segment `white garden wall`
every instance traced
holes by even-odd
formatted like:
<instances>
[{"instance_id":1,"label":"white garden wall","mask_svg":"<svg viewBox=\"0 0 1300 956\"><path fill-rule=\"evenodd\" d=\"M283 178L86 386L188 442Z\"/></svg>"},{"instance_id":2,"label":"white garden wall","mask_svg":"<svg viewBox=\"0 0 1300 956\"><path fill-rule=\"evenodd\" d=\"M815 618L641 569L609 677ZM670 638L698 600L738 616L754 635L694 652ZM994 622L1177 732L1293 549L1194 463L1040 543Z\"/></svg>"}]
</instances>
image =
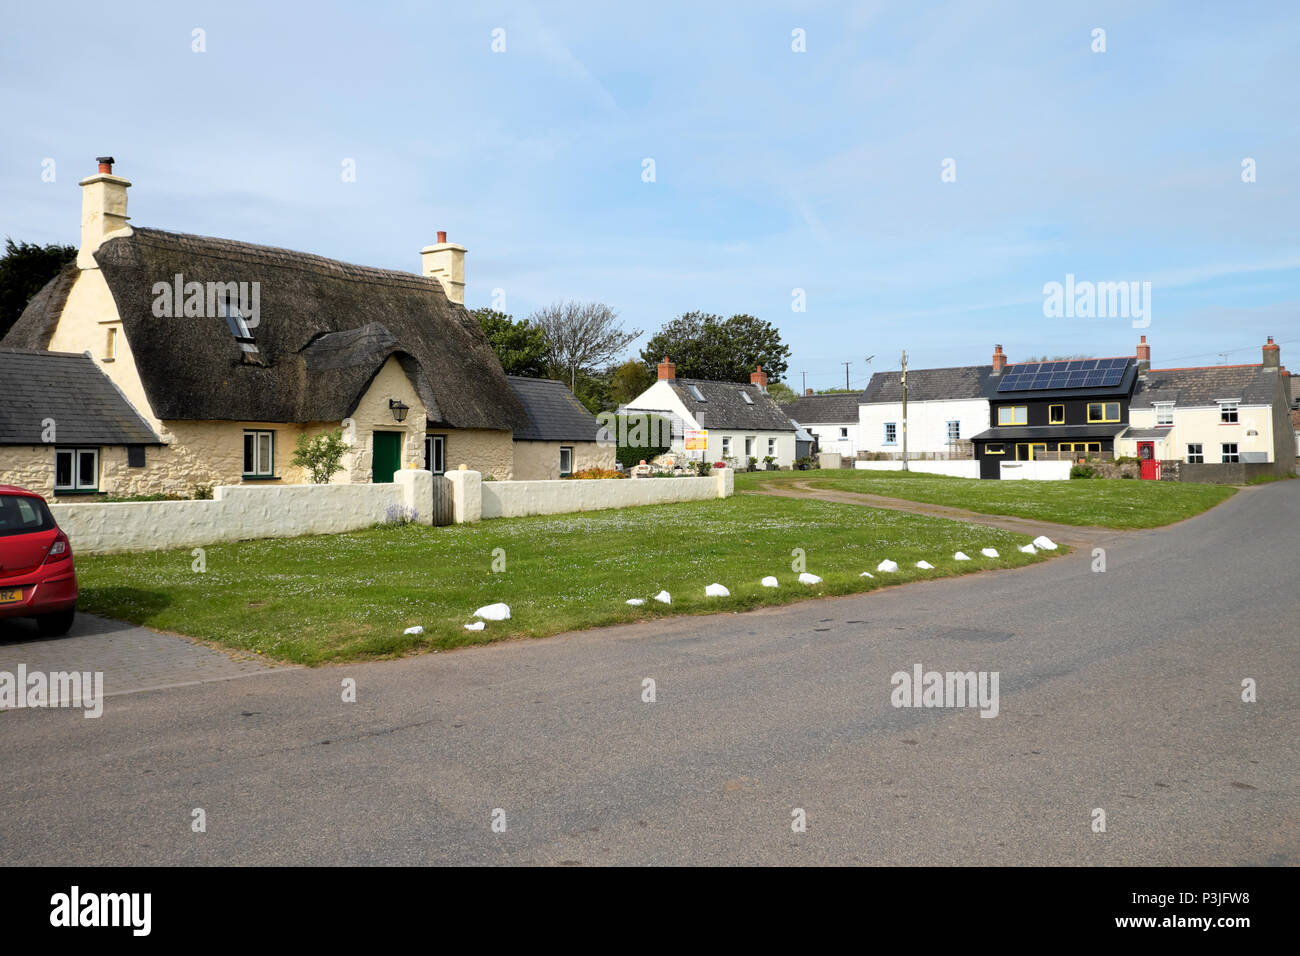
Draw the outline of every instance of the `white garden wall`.
<instances>
[{"instance_id":1,"label":"white garden wall","mask_svg":"<svg viewBox=\"0 0 1300 956\"><path fill-rule=\"evenodd\" d=\"M979 462L971 459L960 459L956 460L908 460L909 471L923 473L965 478L979 478ZM902 461L874 461L860 460L855 462L855 469L874 471L902 471Z\"/></svg>"},{"instance_id":2,"label":"white garden wall","mask_svg":"<svg viewBox=\"0 0 1300 956\"><path fill-rule=\"evenodd\" d=\"M712 476L697 478L635 478L631 479L480 482L481 502L481 519L532 515L554 514L727 497L733 492L734 472L730 469L717 469ZM457 514L457 521L475 519Z\"/></svg>"},{"instance_id":3,"label":"white garden wall","mask_svg":"<svg viewBox=\"0 0 1300 956\"><path fill-rule=\"evenodd\" d=\"M428 523L432 498L431 475L424 471L410 470L399 473L399 483L377 484L257 486L217 486L212 500L67 504L49 505L60 528L68 535L75 554L193 547L238 540L341 532L362 529L384 520L390 506L414 507L421 522Z\"/></svg>"},{"instance_id":4,"label":"white garden wall","mask_svg":"<svg viewBox=\"0 0 1300 956\"><path fill-rule=\"evenodd\" d=\"M1018 462L1000 462L1000 476L1002 480L1068 480L1074 463L1070 461L1018 461Z\"/></svg>"}]
</instances>

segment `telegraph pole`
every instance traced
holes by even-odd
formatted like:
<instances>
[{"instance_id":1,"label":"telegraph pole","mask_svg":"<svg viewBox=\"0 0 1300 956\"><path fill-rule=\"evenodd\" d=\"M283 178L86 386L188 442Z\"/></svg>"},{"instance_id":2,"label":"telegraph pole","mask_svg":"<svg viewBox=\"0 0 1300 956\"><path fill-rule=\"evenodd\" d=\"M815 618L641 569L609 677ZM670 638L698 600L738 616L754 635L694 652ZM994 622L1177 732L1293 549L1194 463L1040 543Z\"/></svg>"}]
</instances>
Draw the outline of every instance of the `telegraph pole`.
<instances>
[{"instance_id":1,"label":"telegraph pole","mask_svg":"<svg viewBox=\"0 0 1300 956\"><path fill-rule=\"evenodd\" d=\"M907 454L907 357L905 349L901 356L902 415L902 471L908 471Z\"/></svg>"},{"instance_id":2,"label":"telegraph pole","mask_svg":"<svg viewBox=\"0 0 1300 956\"><path fill-rule=\"evenodd\" d=\"M845 366L846 372L846 390L850 389L849 378L849 370L850 362L842 362Z\"/></svg>"},{"instance_id":3,"label":"telegraph pole","mask_svg":"<svg viewBox=\"0 0 1300 956\"><path fill-rule=\"evenodd\" d=\"M806 371L801 373L803 385L801 395L806 395Z\"/></svg>"}]
</instances>

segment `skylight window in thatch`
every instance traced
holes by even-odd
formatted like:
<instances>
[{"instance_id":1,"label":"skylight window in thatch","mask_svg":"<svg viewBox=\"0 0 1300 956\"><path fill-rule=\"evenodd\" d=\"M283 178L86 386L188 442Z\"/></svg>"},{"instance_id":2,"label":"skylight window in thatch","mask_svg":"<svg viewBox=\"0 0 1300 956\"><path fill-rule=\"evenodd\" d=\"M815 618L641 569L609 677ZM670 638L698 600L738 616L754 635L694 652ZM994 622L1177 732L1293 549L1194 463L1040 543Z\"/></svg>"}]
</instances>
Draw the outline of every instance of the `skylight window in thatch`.
<instances>
[{"instance_id":1,"label":"skylight window in thatch","mask_svg":"<svg viewBox=\"0 0 1300 956\"><path fill-rule=\"evenodd\" d=\"M255 344L255 340L245 318L237 306L232 305L228 301L223 304L224 317L233 336L243 352L255 354L258 350Z\"/></svg>"}]
</instances>

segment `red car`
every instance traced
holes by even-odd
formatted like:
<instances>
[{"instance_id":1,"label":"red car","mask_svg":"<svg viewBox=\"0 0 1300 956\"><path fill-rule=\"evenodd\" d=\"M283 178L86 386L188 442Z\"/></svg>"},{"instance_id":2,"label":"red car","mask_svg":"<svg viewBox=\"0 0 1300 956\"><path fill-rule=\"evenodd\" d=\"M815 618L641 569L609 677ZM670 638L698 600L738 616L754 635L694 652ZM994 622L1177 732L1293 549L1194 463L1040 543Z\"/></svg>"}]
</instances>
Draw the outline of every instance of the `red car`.
<instances>
[{"instance_id":1,"label":"red car","mask_svg":"<svg viewBox=\"0 0 1300 956\"><path fill-rule=\"evenodd\" d=\"M78 593L71 547L68 538L58 527L43 498L39 495L16 486L0 484L0 619L19 617L34 617L41 634L52 637L66 634L72 626Z\"/></svg>"}]
</instances>

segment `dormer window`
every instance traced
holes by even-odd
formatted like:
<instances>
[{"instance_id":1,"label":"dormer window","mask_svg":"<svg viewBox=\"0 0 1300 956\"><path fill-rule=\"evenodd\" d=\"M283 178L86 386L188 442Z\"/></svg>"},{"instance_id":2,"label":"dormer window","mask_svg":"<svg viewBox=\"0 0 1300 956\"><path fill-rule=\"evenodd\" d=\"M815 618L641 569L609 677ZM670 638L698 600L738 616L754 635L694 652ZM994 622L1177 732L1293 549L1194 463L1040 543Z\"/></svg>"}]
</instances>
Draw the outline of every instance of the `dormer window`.
<instances>
[{"instance_id":1,"label":"dormer window","mask_svg":"<svg viewBox=\"0 0 1300 956\"><path fill-rule=\"evenodd\" d=\"M1155 408L1156 426L1170 426L1174 425L1173 418L1174 403L1156 403Z\"/></svg>"}]
</instances>

